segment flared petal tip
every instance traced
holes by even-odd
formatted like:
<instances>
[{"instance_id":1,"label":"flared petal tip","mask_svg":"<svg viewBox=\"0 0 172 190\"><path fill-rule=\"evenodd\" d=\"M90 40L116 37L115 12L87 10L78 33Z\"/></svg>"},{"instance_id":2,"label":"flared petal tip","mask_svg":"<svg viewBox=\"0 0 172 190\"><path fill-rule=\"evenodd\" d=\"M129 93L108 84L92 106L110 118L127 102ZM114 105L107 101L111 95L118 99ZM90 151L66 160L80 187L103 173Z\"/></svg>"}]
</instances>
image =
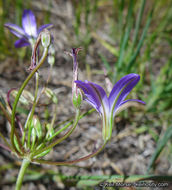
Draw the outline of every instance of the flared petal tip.
<instances>
[{"instance_id":1,"label":"flared petal tip","mask_svg":"<svg viewBox=\"0 0 172 190\"><path fill-rule=\"evenodd\" d=\"M32 36L36 38L37 36L37 26L35 16L31 10L29 10L25 9L23 12L22 21L22 25L26 34L30 36Z\"/></svg>"},{"instance_id":2,"label":"flared petal tip","mask_svg":"<svg viewBox=\"0 0 172 190\"><path fill-rule=\"evenodd\" d=\"M15 45L16 48L20 48L23 47L31 45L30 44L26 39L22 38L18 40L17 40L14 45Z\"/></svg>"},{"instance_id":3,"label":"flared petal tip","mask_svg":"<svg viewBox=\"0 0 172 190\"><path fill-rule=\"evenodd\" d=\"M49 30L53 28L55 26L52 24L47 24L40 26L38 30L38 35L42 30L47 29Z\"/></svg>"},{"instance_id":4,"label":"flared petal tip","mask_svg":"<svg viewBox=\"0 0 172 190\"><path fill-rule=\"evenodd\" d=\"M3 25L11 31L9 32L11 32L16 36L20 38L22 38L26 36L24 30L20 27L14 24L10 23L6 23Z\"/></svg>"}]
</instances>

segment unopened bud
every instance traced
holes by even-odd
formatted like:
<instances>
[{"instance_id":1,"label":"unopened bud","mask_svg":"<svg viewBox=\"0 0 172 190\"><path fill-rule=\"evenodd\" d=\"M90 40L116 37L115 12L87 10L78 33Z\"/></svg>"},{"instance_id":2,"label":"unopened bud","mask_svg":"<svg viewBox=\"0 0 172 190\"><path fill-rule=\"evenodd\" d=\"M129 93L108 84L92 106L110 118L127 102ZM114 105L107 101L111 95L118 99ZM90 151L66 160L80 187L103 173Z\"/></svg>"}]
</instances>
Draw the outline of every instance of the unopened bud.
<instances>
[{"instance_id":1,"label":"unopened bud","mask_svg":"<svg viewBox=\"0 0 172 190\"><path fill-rule=\"evenodd\" d=\"M47 48L50 44L51 40L51 36L49 31L47 30L45 28L41 34L41 41L44 48Z\"/></svg>"},{"instance_id":2,"label":"unopened bud","mask_svg":"<svg viewBox=\"0 0 172 190\"><path fill-rule=\"evenodd\" d=\"M54 65L55 61L55 49L53 44L52 43L49 47L48 52L48 62L52 67Z\"/></svg>"},{"instance_id":3,"label":"unopened bud","mask_svg":"<svg viewBox=\"0 0 172 190\"><path fill-rule=\"evenodd\" d=\"M56 105L58 103L58 99L54 92L50 89L49 88L45 88L45 93L49 99L50 98Z\"/></svg>"},{"instance_id":4,"label":"unopened bud","mask_svg":"<svg viewBox=\"0 0 172 190\"><path fill-rule=\"evenodd\" d=\"M77 89L74 91L73 95L72 100L74 107L78 109L80 106L82 102L82 95L80 89L79 90L76 86Z\"/></svg>"}]
</instances>

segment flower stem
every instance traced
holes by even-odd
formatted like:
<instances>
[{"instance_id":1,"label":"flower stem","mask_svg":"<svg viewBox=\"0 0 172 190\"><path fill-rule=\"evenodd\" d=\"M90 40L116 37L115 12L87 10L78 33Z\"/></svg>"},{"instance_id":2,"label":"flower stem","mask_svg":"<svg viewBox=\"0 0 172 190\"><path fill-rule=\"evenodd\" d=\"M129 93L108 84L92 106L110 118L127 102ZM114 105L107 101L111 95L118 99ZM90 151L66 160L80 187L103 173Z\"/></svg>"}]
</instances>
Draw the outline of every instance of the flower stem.
<instances>
[{"instance_id":1,"label":"flower stem","mask_svg":"<svg viewBox=\"0 0 172 190\"><path fill-rule=\"evenodd\" d=\"M31 124L35 110L36 105L37 101L36 102L38 93L39 81L39 75L37 71L35 74L35 80L36 78L35 83L35 93L33 105L30 113L27 119L28 122L27 123L25 127L27 129L28 127L28 140L27 138L28 142L26 143L28 143L28 147L30 148L30 144L31 130L32 130L31 125L27 126L29 124Z\"/></svg>"},{"instance_id":2,"label":"flower stem","mask_svg":"<svg viewBox=\"0 0 172 190\"><path fill-rule=\"evenodd\" d=\"M65 135L58 139L53 142L47 146L42 149L38 150L36 150L36 151L32 153L32 158L36 156L37 155L38 155L47 150L54 147L56 145L60 143L66 139L68 137L69 137L72 132L73 132L77 125L79 120L80 115L80 111L78 108L76 111L75 121L71 129L66 133L65 134Z\"/></svg>"},{"instance_id":3,"label":"flower stem","mask_svg":"<svg viewBox=\"0 0 172 190\"><path fill-rule=\"evenodd\" d=\"M23 158L23 161L18 175L17 179L16 186L15 190L20 190L22 185L22 180L23 182L24 175L28 166L29 166L30 162L29 160L25 158L24 160Z\"/></svg>"},{"instance_id":4,"label":"flower stem","mask_svg":"<svg viewBox=\"0 0 172 190\"><path fill-rule=\"evenodd\" d=\"M21 95L24 89L35 73L40 68L44 62L47 56L48 52L48 48L45 48L41 59L38 64L29 75L23 83L20 89L19 90L14 102L13 107L12 113L11 126L11 133L10 137L12 146L17 152L14 142L15 124L15 115L18 102Z\"/></svg>"},{"instance_id":5,"label":"flower stem","mask_svg":"<svg viewBox=\"0 0 172 190\"><path fill-rule=\"evenodd\" d=\"M36 162L41 164L56 165L70 165L83 161L87 160L95 156L100 152L103 150L106 145L107 141L101 146L101 147L95 150L91 153L85 156L75 160L67 161L58 162L58 161L56 162L55 160L54 162L52 161L40 159L34 159L31 161Z\"/></svg>"}]
</instances>

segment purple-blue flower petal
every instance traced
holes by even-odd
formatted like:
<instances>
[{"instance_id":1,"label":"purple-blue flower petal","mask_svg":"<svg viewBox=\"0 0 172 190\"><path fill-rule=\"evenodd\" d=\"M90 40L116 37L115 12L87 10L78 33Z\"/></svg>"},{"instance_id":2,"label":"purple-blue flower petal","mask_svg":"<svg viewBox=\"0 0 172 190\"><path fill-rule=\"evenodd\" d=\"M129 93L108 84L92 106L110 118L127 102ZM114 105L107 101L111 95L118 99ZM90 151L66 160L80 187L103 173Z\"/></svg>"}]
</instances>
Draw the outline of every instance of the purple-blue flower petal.
<instances>
[{"instance_id":1,"label":"purple-blue flower petal","mask_svg":"<svg viewBox=\"0 0 172 190\"><path fill-rule=\"evenodd\" d=\"M109 98L109 102L111 109L114 105L114 103L117 105L118 102L118 106L119 105L121 101L125 99L125 98L132 89L135 86L136 85L135 82L137 83L139 80L140 76L136 74L132 73L133 74L129 74L121 78L114 86L110 94L108 100ZM132 88L131 88L132 83L133 85L132 81L134 81L134 85L135 84ZM121 92L125 90L125 93ZM126 88L128 89L126 93ZM117 106L114 107L118 108L117 107ZM129 90L128 88L129 85ZM119 100L120 98L120 102Z\"/></svg>"},{"instance_id":2,"label":"purple-blue flower petal","mask_svg":"<svg viewBox=\"0 0 172 190\"><path fill-rule=\"evenodd\" d=\"M82 90L84 93L86 97L85 100L95 108L99 113L104 114L105 111L109 108L109 105L107 96L103 88L100 86L94 83L86 81L87 82L83 82L78 80L74 82L76 83L78 88L82 89ZM106 110L104 110L105 108Z\"/></svg>"},{"instance_id":3,"label":"purple-blue flower petal","mask_svg":"<svg viewBox=\"0 0 172 190\"><path fill-rule=\"evenodd\" d=\"M132 76L134 77L130 79L123 88L119 95L118 99L117 99L114 109L114 113L116 109L118 109L119 106L130 92L133 88L138 82L140 80L140 76L135 74L135 76Z\"/></svg>"},{"instance_id":4,"label":"purple-blue flower petal","mask_svg":"<svg viewBox=\"0 0 172 190\"><path fill-rule=\"evenodd\" d=\"M14 24L10 23L6 23L4 26L8 28L10 31L11 32L16 36L20 38L22 38L26 36L26 35L23 29L20 27Z\"/></svg>"},{"instance_id":5,"label":"purple-blue flower petal","mask_svg":"<svg viewBox=\"0 0 172 190\"><path fill-rule=\"evenodd\" d=\"M25 47L23 46L28 46L31 44L24 38L20 38L22 39L17 40L14 45L15 45L16 48Z\"/></svg>"},{"instance_id":6,"label":"purple-blue flower petal","mask_svg":"<svg viewBox=\"0 0 172 190\"><path fill-rule=\"evenodd\" d=\"M53 24L46 24L41 26L40 26L38 30L38 34L44 29L46 28L49 29L53 27Z\"/></svg>"},{"instance_id":7,"label":"purple-blue flower petal","mask_svg":"<svg viewBox=\"0 0 172 190\"><path fill-rule=\"evenodd\" d=\"M128 102L137 102L143 104L145 104L145 102L141 100L135 99L130 99L126 100L120 103L119 107L123 105Z\"/></svg>"},{"instance_id":8,"label":"purple-blue flower petal","mask_svg":"<svg viewBox=\"0 0 172 190\"><path fill-rule=\"evenodd\" d=\"M22 25L25 32L28 36L31 36L35 38L37 37L37 26L35 17L32 11L30 10L24 10L22 18Z\"/></svg>"},{"instance_id":9,"label":"purple-blue flower petal","mask_svg":"<svg viewBox=\"0 0 172 190\"><path fill-rule=\"evenodd\" d=\"M145 102L137 99L128 99L128 100L121 102L117 109L113 112L113 115L114 117L116 113L118 113L131 106L133 106L132 102L133 103L138 102L138 103L145 104ZM127 103L131 102L130 103L130 104Z\"/></svg>"}]
</instances>

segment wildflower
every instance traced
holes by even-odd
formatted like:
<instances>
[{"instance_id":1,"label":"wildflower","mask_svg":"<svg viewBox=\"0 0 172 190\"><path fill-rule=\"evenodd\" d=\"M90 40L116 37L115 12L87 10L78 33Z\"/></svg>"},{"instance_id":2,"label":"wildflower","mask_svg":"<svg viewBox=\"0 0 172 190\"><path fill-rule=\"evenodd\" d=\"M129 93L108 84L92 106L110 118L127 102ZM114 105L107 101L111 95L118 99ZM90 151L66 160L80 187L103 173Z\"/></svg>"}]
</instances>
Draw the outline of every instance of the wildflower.
<instances>
[{"instance_id":1,"label":"wildflower","mask_svg":"<svg viewBox=\"0 0 172 190\"><path fill-rule=\"evenodd\" d=\"M103 139L106 143L111 137L112 133L112 129L114 121L115 114L120 111L121 111L122 108L125 108L125 105L129 102L138 102L144 104L146 104L144 102L140 100L134 99L125 100L125 99L130 92L140 79L140 76L136 74L132 73L125 76L118 81L114 86L108 98L103 88L100 86L94 83L87 81L84 82L77 80L74 82L76 83L78 88L80 88L83 92L85 96L85 100L90 104L98 111L102 118L103 126L102 131L103 129L102 135L103 133Z\"/></svg>"},{"instance_id":2,"label":"wildflower","mask_svg":"<svg viewBox=\"0 0 172 190\"><path fill-rule=\"evenodd\" d=\"M20 39L15 42L15 47L18 48L31 45L32 46L33 46L39 34L43 29L47 28L47 29L52 27L54 25L50 24L42 25L37 31L37 26L35 16L31 10L25 10L23 11L22 22L22 28L14 24L10 23L6 23L5 26L6 27L16 36Z\"/></svg>"}]
</instances>

